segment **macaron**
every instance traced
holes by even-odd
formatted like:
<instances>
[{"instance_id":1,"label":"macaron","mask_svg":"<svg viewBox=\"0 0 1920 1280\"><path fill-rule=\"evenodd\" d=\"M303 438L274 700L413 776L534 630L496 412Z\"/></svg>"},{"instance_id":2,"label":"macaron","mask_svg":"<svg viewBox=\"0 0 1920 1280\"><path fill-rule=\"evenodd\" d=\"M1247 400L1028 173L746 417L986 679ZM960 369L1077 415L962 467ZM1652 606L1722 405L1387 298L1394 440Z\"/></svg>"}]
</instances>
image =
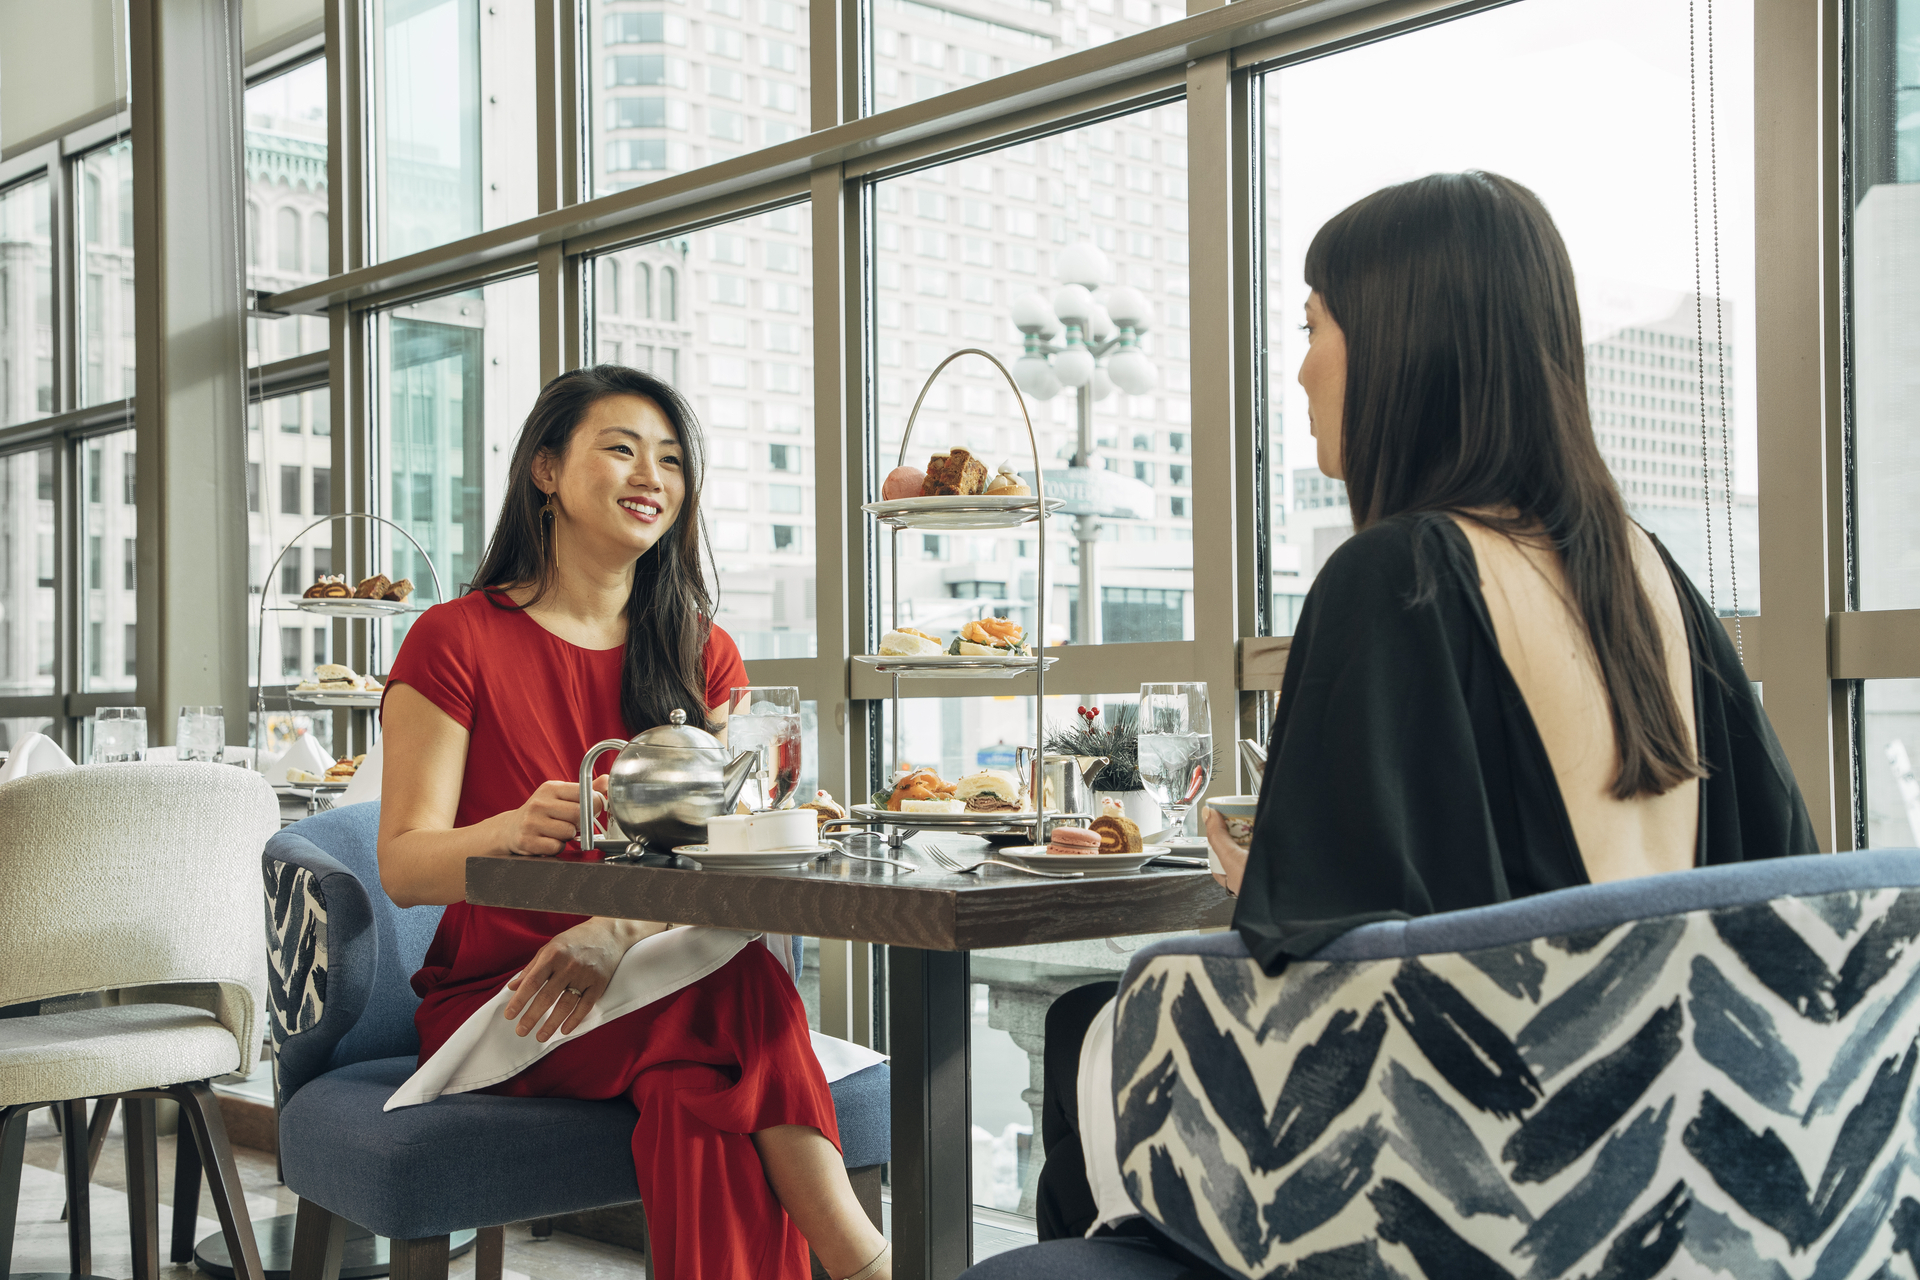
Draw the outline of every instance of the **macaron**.
<instances>
[{"instance_id":1,"label":"macaron","mask_svg":"<svg viewBox=\"0 0 1920 1280\"><path fill-rule=\"evenodd\" d=\"M1051 854L1072 855L1084 855L1098 852L1101 842L1098 834L1083 827L1064 825L1053 829L1048 850Z\"/></svg>"}]
</instances>

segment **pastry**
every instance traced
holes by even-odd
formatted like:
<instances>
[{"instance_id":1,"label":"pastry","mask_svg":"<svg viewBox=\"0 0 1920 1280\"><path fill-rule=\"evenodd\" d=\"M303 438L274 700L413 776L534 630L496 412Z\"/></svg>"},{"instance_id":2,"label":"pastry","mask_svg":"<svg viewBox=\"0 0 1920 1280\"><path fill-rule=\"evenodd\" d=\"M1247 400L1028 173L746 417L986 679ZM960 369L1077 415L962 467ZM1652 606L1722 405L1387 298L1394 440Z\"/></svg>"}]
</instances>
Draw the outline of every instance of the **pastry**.
<instances>
[{"instance_id":1,"label":"pastry","mask_svg":"<svg viewBox=\"0 0 1920 1280\"><path fill-rule=\"evenodd\" d=\"M382 599L397 602L405 602L412 593L415 588L410 579L401 579L388 587Z\"/></svg>"},{"instance_id":2,"label":"pastry","mask_svg":"<svg viewBox=\"0 0 1920 1280\"><path fill-rule=\"evenodd\" d=\"M352 589L346 585L344 578L336 575L321 575L303 594L303 598L340 598L352 596Z\"/></svg>"},{"instance_id":3,"label":"pastry","mask_svg":"<svg viewBox=\"0 0 1920 1280\"><path fill-rule=\"evenodd\" d=\"M1015 779L1007 773L991 770L984 770L960 779L955 783L954 797L963 802L967 811L982 812L1019 812L1019 788Z\"/></svg>"},{"instance_id":4,"label":"pastry","mask_svg":"<svg viewBox=\"0 0 1920 1280\"><path fill-rule=\"evenodd\" d=\"M887 809L894 811L903 811L903 804L908 801L950 800L955 789L930 768L906 773L897 780L887 802ZM955 810L938 809L929 811L938 812L958 811L957 801Z\"/></svg>"},{"instance_id":5,"label":"pastry","mask_svg":"<svg viewBox=\"0 0 1920 1280\"><path fill-rule=\"evenodd\" d=\"M879 649L880 656L936 656L943 652L943 642L927 633L908 627L883 633Z\"/></svg>"},{"instance_id":6,"label":"pastry","mask_svg":"<svg viewBox=\"0 0 1920 1280\"><path fill-rule=\"evenodd\" d=\"M927 467L923 492L925 496L966 496L980 494L984 488L988 477L985 466L964 449L955 449L933 455Z\"/></svg>"},{"instance_id":7,"label":"pastry","mask_svg":"<svg viewBox=\"0 0 1920 1280\"><path fill-rule=\"evenodd\" d=\"M883 481L881 495L883 500L896 500L923 496L926 474L919 469L911 466L900 466L892 470Z\"/></svg>"},{"instance_id":8,"label":"pastry","mask_svg":"<svg viewBox=\"0 0 1920 1280\"><path fill-rule=\"evenodd\" d=\"M846 810L835 801L829 792L822 790L818 790L813 800L797 807L814 811L817 824L823 826L831 820L847 817Z\"/></svg>"},{"instance_id":9,"label":"pastry","mask_svg":"<svg viewBox=\"0 0 1920 1280\"><path fill-rule=\"evenodd\" d=\"M1010 464L1003 464L987 485L984 492L989 496L1030 496L1032 491L1013 470Z\"/></svg>"},{"instance_id":10,"label":"pastry","mask_svg":"<svg viewBox=\"0 0 1920 1280\"><path fill-rule=\"evenodd\" d=\"M965 623L947 651L953 655L996 657L1027 656L1031 652L1024 643L1024 630L1018 623L1006 618L991 617Z\"/></svg>"},{"instance_id":11,"label":"pastry","mask_svg":"<svg viewBox=\"0 0 1920 1280\"><path fill-rule=\"evenodd\" d=\"M955 814L965 812L966 806L958 799L910 799L902 801L898 807L898 811L908 813L926 813Z\"/></svg>"},{"instance_id":12,"label":"pastry","mask_svg":"<svg viewBox=\"0 0 1920 1280\"><path fill-rule=\"evenodd\" d=\"M1067 825L1054 828L1046 852L1055 855L1087 855L1101 852L1101 839L1099 835L1085 828Z\"/></svg>"},{"instance_id":13,"label":"pastry","mask_svg":"<svg viewBox=\"0 0 1920 1280\"><path fill-rule=\"evenodd\" d=\"M1102 853L1111 854L1134 853L1141 852L1144 847L1139 827L1127 817L1105 813L1089 823L1089 830L1097 835Z\"/></svg>"},{"instance_id":14,"label":"pastry","mask_svg":"<svg viewBox=\"0 0 1920 1280\"><path fill-rule=\"evenodd\" d=\"M343 782L351 780L355 774L360 763L364 760L364 756L351 758L341 757L325 771L323 780L327 782Z\"/></svg>"},{"instance_id":15,"label":"pastry","mask_svg":"<svg viewBox=\"0 0 1920 1280\"><path fill-rule=\"evenodd\" d=\"M382 599L393 584L384 574L376 574L361 581L353 591L354 598L378 600Z\"/></svg>"}]
</instances>

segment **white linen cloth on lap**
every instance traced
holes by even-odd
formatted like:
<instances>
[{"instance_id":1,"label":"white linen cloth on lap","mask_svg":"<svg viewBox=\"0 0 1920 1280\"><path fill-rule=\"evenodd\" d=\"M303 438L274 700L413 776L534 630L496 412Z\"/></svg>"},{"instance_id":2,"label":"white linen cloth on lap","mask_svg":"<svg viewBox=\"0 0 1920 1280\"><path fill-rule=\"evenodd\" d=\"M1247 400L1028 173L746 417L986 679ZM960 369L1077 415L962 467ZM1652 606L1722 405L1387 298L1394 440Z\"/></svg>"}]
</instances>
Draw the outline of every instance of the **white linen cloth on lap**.
<instances>
[{"instance_id":1,"label":"white linen cloth on lap","mask_svg":"<svg viewBox=\"0 0 1920 1280\"><path fill-rule=\"evenodd\" d=\"M443 1046L385 1102L384 1111L428 1102L444 1093L472 1092L511 1078L563 1043L680 990L718 970L761 935L740 931L681 925L641 940L626 952L601 999L571 1034L555 1035L543 1044L532 1034L520 1037L501 1012L512 992L505 987L467 1019ZM815 1033L810 1039L829 1084L886 1059L884 1054Z\"/></svg>"},{"instance_id":2,"label":"white linen cloth on lap","mask_svg":"<svg viewBox=\"0 0 1920 1280\"><path fill-rule=\"evenodd\" d=\"M1117 1115L1113 1087L1112 1049L1116 1001L1107 1001L1091 1024L1084 1040L1077 1075L1077 1110L1085 1169L1096 1207L1096 1218L1086 1233L1089 1237L1097 1230L1142 1215L1127 1192L1117 1156Z\"/></svg>"},{"instance_id":3,"label":"white linen cloth on lap","mask_svg":"<svg viewBox=\"0 0 1920 1280\"><path fill-rule=\"evenodd\" d=\"M31 774L73 768L74 764L57 742L42 733L28 734L12 752L5 766L0 767L0 785Z\"/></svg>"}]
</instances>

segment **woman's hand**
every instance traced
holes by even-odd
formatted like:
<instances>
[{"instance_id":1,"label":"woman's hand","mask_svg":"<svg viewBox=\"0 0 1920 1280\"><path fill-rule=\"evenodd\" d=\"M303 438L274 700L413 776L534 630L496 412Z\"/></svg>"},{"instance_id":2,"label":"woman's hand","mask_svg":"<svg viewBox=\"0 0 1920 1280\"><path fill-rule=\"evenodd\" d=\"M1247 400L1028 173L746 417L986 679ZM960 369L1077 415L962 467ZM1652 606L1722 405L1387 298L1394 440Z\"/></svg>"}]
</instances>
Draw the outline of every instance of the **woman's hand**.
<instances>
[{"instance_id":1,"label":"woman's hand","mask_svg":"<svg viewBox=\"0 0 1920 1280\"><path fill-rule=\"evenodd\" d=\"M543 1044L557 1032L566 1033L575 1030L602 996L626 951L639 939L664 929L661 925L596 917L554 936L538 951L532 961L506 984L512 992L502 1014L507 1020L520 1019L515 1033L523 1037L539 1025L536 1037Z\"/></svg>"},{"instance_id":2,"label":"woman's hand","mask_svg":"<svg viewBox=\"0 0 1920 1280\"><path fill-rule=\"evenodd\" d=\"M1237 897L1240 890L1248 858L1248 851L1235 844L1228 834L1224 820L1217 811L1209 807L1205 811L1204 822L1205 832L1211 849L1225 870L1225 874L1214 873L1215 880Z\"/></svg>"},{"instance_id":3,"label":"woman's hand","mask_svg":"<svg viewBox=\"0 0 1920 1280\"><path fill-rule=\"evenodd\" d=\"M566 843L578 835L579 787L577 782L552 780L542 783L521 807L496 816L498 845L506 853L536 856L552 856L558 854ZM605 807L606 775L593 780L593 812L598 815Z\"/></svg>"}]
</instances>

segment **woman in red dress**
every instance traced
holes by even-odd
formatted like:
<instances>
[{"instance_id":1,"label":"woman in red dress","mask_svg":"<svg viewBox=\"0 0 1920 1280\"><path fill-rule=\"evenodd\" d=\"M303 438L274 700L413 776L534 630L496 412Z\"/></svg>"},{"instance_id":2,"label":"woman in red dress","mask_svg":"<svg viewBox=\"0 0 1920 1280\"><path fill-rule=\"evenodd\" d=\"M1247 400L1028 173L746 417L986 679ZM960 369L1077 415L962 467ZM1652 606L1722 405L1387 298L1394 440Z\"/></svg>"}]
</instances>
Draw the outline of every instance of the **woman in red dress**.
<instances>
[{"instance_id":1,"label":"woman in red dress","mask_svg":"<svg viewBox=\"0 0 1920 1280\"><path fill-rule=\"evenodd\" d=\"M385 757L379 851L383 887L397 905L447 905L415 987L423 1061L506 982L515 991L504 1010L519 1034L545 1039L577 1027L600 998L628 947L667 925L476 906L462 900L468 857L556 856L578 836L578 764L590 744L666 723L675 708L718 727L729 688L747 683L736 645L715 625L703 578L699 510L703 441L692 409L668 384L633 369L605 365L560 376L544 387L517 441L498 524L469 594L425 611L393 662L382 709ZM831 1276L881 1280L891 1275L891 1252L854 1197L842 1163L830 1091L810 1046L805 1013L791 980L766 948L751 945L711 976L564 1044L491 1092L518 1096L629 1097L641 1114L631 1139L657 1280L805 1278L809 1243Z\"/></svg>"}]
</instances>

